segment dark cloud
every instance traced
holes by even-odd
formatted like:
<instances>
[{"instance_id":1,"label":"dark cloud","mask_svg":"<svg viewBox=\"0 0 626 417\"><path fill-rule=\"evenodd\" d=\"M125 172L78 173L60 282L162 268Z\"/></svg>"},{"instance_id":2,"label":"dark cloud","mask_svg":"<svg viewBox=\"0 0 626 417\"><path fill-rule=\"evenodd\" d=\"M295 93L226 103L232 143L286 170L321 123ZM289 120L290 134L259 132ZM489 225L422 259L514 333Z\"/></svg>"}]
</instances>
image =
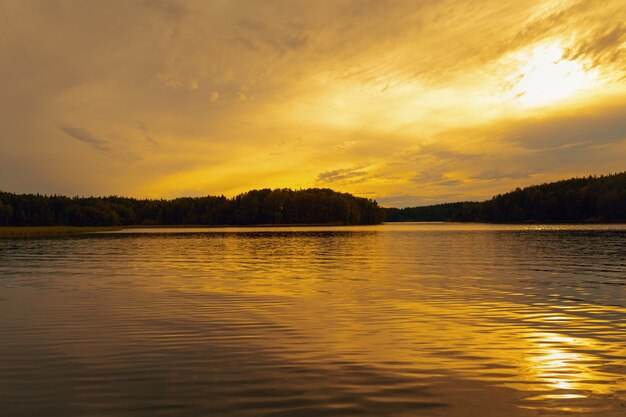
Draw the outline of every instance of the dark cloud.
<instances>
[{"instance_id":1,"label":"dark cloud","mask_svg":"<svg viewBox=\"0 0 626 417\"><path fill-rule=\"evenodd\" d=\"M424 164L425 160L434 158L438 170L447 164L462 163L468 163L474 161L478 161L484 157L484 155L453 150L446 145L437 143L418 146L420 147L409 147L400 152L395 155L393 160L388 165L390 166L412 164Z\"/></svg>"},{"instance_id":2,"label":"dark cloud","mask_svg":"<svg viewBox=\"0 0 626 417\"><path fill-rule=\"evenodd\" d=\"M157 10L170 18L179 19L184 17L188 15L191 11L189 7L181 1L175 0L145 0L145 5L150 9Z\"/></svg>"},{"instance_id":3,"label":"dark cloud","mask_svg":"<svg viewBox=\"0 0 626 417\"><path fill-rule=\"evenodd\" d=\"M368 172L363 170L364 167L353 168L339 169L323 172L318 175L317 181L329 183L334 182L342 181L366 176Z\"/></svg>"},{"instance_id":4,"label":"dark cloud","mask_svg":"<svg viewBox=\"0 0 626 417\"><path fill-rule=\"evenodd\" d=\"M621 46L626 40L626 28L620 23L617 25L608 29L603 28L595 31L585 36L583 40L571 47L565 51L564 58L572 60L583 58L590 58L595 66L618 63L624 59L624 50Z\"/></svg>"},{"instance_id":5,"label":"dark cloud","mask_svg":"<svg viewBox=\"0 0 626 417\"><path fill-rule=\"evenodd\" d=\"M24 169L3 171L2 183L13 189L35 189L39 178L56 178L56 187L65 182L67 194L84 189L149 193L157 196L211 185L215 193L237 192L271 183L308 187L319 182L350 192L364 189L416 199L427 191L441 201L451 191L470 196L488 196L515 183L573 173L601 172L623 165L626 107L587 112L594 103L623 100L623 82L614 81L624 75L625 5L624 0L537 1L465 0L418 1L412 0L233 0L229 1L151 0L101 2L0 0L0 78L5 80L0 97L0 168L10 160L20 161ZM516 85L508 79L519 71L516 57L552 41L566 49L565 58L596 67L598 86L542 108L520 108L505 99L500 109L500 95ZM576 107L577 116L562 116L563 109ZM274 145L282 138L303 138Z\"/></svg>"},{"instance_id":6,"label":"dark cloud","mask_svg":"<svg viewBox=\"0 0 626 417\"><path fill-rule=\"evenodd\" d=\"M512 161L512 164L516 164L526 168L534 168L536 174L531 177L535 178L540 175L544 176L551 171L555 173L564 172L565 174L552 175L556 179L576 175L597 175L624 171L624 149L626 149L626 137L620 141L606 144L582 143L563 146L559 148L544 149L536 150L523 161Z\"/></svg>"},{"instance_id":7,"label":"dark cloud","mask_svg":"<svg viewBox=\"0 0 626 417\"><path fill-rule=\"evenodd\" d=\"M158 142L151 137L147 126L144 122L138 121L135 123L137 124L137 128L142 132L145 140L155 146L159 146Z\"/></svg>"},{"instance_id":8,"label":"dark cloud","mask_svg":"<svg viewBox=\"0 0 626 417\"><path fill-rule=\"evenodd\" d=\"M233 38L233 39L254 52L263 51L270 49L277 53L282 54L289 50L298 50L307 44L308 37L305 33L301 32L301 28L296 25L289 25L281 27L274 27L258 20L253 20L245 19L240 21L238 27L240 28L241 34Z\"/></svg>"},{"instance_id":9,"label":"dark cloud","mask_svg":"<svg viewBox=\"0 0 626 417\"><path fill-rule=\"evenodd\" d=\"M626 138L626 105L602 110L600 112L562 116L548 119L530 119L514 125L504 133L504 138L511 142L515 142L528 149L554 149L583 144L587 147L594 147L599 145L613 143Z\"/></svg>"},{"instance_id":10,"label":"dark cloud","mask_svg":"<svg viewBox=\"0 0 626 417\"><path fill-rule=\"evenodd\" d=\"M99 151L105 153L110 153L111 149L108 142L94 135L85 129L62 124L58 126L65 134L74 139L81 142L86 144Z\"/></svg>"},{"instance_id":11,"label":"dark cloud","mask_svg":"<svg viewBox=\"0 0 626 417\"><path fill-rule=\"evenodd\" d=\"M536 173L536 171L513 170L509 170L497 168L492 168L483 171L471 177L471 179L478 180L487 180L492 181L496 180L521 179L527 178Z\"/></svg>"},{"instance_id":12,"label":"dark cloud","mask_svg":"<svg viewBox=\"0 0 626 417\"><path fill-rule=\"evenodd\" d=\"M565 8L549 11L525 23L512 37L501 43L499 50L503 53L516 49L545 37L563 30L563 27L573 23L583 15L587 14L590 1L586 0L581 0Z\"/></svg>"},{"instance_id":13,"label":"dark cloud","mask_svg":"<svg viewBox=\"0 0 626 417\"><path fill-rule=\"evenodd\" d=\"M245 48L253 52L259 52L260 48L254 43L254 41L248 39L242 36L236 36L231 38L232 41L239 44Z\"/></svg>"},{"instance_id":14,"label":"dark cloud","mask_svg":"<svg viewBox=\"0 0 626 417\"><path fill-rule=\"evenodd\" d=\"M301 137L294 139L281 139L277 145L276 144L277 151L270 152L270 155L275 156L289 154L295 152L303 146L303 142Z\"/></svg>"},{"instance_id":15,"label":"dark cloud","mask_svg":"<svg viewBox=\"0 0 626 417\"><path fill-rule=\"evenodd\" d=\"M462 180L448 178L445 174L441 169L435 169L433 170L427 170L419 173L412 178L412 181L418 184L433 186L455 186L463 184Z\"/></svg>"},{"instance_id":16,"label":"dark cloud","mask_svg":"<svg viewBox=\"0 0 626 417\"><path fill-rule=\"evenodd\" d=\"M422 146L418 153L421 155L431 155L441 160L467 161L470 160L480 159L483 155L472 154L454 150L441 145L430 144Z\"/></svg>"},{"instance_id":17,"label":"dark cloud","mask_svg":"<svg viewBox=\"0 0 626 417\"><path fill-rule=\"evenodd\" d=\"M626 11L625 2L612 2L604 0L580 0L566 5L552 6L546 4L537 6L543 9L543 13L536 13L534 17L526 21L521 26L511 24L511 28L516 28L513 33L494 43L492 58L497 58L514 50L545 41L547 39L556 40L565 48L563 58L570 60L580 59L584 61L587 68L594 67L604 72L610 66L612 70L623 71L624 66L625 52L623 45L626 40L626 29L620 19L615 16L623 16Z\"/></svg>"}]
</instances>

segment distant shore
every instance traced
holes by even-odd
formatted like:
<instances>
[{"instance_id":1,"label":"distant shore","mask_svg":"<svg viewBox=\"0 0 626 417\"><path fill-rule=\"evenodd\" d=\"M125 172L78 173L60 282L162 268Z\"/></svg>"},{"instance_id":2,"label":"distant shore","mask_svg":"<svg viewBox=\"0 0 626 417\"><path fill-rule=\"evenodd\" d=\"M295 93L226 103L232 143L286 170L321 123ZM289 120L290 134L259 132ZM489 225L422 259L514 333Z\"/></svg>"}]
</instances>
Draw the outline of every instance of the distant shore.
<instances>
[{"instance_id":1,"label":"distant shore","mask_svg":"<svg viewBox=\"0 0 626 417\"><path fill-rule=\"evenodd\" d=\"M330 223L304 224L272 224L238 225L229 224L219 225L203 225L199 224L181 225L135 225L94 227L80 226L0 226L0 239L21 238L61 237L84 234L104 232L131 231L134 229L187 229L200 228L205 229L228 228L265 228L280 227L285 228L296 227L331 227L354 226L334 222ZM443 221L392 221L381 223L389 225L408 223L419 223L423 224L434 223L459 224L511 225L530 226L535 225L539 226L544 225L548 226L561 225L577 225L626 224L624 221L612 221L562 222L465 222Z\"/></svg>"},{"instance_id":2,"label":"distant shore","mask_svg":"<svg viewBox=\"0 0 626 417\"><path fill-rule=\"evenodd\" d=\"M242 228L255 227L259 228L266 227L303 227L336 226L344 226L344 224L333 222L328 223L308 224L267 224L245 225L234 225L230 224L218 225L169 225L165 224L159 225L135 225L94 227L86 226L0 226L0 238L22 238L45 237L58 237L90 233L105 232L110 232L133 229L155 229L162 228L173 229L178 228L182 229L195 228L222 228L233 227Z\"/></svg>"},{"instance_id":3,"label":"distant shore","mask_svg":"<svg viewBox=\"0 0 626 417\"><path fill-rule=\"evenodd\" d=\"M70 226L12 226L4 227L0 227L0 238L21 238L44 237L57 237L80 234L97 232L123 230L123 227L113 227L109 226L103 227L92 227Z\"/></svg>"}]
</instances>

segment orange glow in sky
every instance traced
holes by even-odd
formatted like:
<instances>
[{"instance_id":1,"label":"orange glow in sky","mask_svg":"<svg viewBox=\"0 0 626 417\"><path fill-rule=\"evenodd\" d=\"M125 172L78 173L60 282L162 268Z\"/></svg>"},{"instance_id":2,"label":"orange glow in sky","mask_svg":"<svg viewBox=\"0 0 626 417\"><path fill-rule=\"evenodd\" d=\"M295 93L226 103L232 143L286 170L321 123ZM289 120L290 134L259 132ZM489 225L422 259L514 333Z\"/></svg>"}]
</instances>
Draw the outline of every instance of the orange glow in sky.
<instances>
[{"instance_id":1,"label":"orange glow in sky","mask_svg":"<svg viewBox=\"0 0 626 417\"><path fill-rule=\"evenodd\" d=\"M0 76L5 80L0 98L0 189L4 191L91 195L115 194L139 197L165 197L224 194L229 196L258 187L326 187L376 199L384 205L407 206L450 201L484 199L513 188L575 176L623 171L626 154L626 4L622 0L590 1L557 0L503 1L498 0L362 2L357 0L212 2L167 0L143 2L24 1L11 0L0 3Z\"/></svg>"}]
</instances>

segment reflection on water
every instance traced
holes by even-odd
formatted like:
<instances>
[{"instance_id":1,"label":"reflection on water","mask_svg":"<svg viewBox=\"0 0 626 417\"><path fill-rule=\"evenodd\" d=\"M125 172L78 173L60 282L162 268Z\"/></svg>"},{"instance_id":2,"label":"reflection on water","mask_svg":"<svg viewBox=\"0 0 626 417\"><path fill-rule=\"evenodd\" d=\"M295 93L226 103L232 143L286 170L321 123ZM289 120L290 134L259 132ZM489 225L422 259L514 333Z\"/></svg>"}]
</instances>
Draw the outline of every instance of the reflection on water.
<instances>
[{"instance_id":1,"label":"reflection on water","mask_svg":"<svg viewBox=\"0 0 626 417\"><path fill-rule=\"evenodd\" d=\"M564 414L622 416L626 407L626 226L504 226L437 224L364 226L360 227L299 228L151 229L59 239L0 240L0 402L6 415L103 415L353 416L513 416Z\"/></svg>"}]
</instances>

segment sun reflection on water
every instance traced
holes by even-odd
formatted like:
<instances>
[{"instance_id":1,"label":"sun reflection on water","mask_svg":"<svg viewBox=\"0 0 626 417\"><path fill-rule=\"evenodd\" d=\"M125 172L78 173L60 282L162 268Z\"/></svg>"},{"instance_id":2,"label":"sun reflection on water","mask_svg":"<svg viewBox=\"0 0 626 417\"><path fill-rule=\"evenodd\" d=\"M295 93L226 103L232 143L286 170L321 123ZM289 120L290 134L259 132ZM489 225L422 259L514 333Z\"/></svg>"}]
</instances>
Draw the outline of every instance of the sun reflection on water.
<instances>
[{"instance_id":1,"label":"sun reflection on water","mask_svg":"<svg viewBox=\"0 0 626 417\"><path fill-rule=\"evenodd\" d=\"M40 247L29 241L19 243L22 258L10 257L0 268L16 288L2 288L11 297L0 304L0 313L13 319L0 321L0 328L21 346L49 345L51 362L62 356L71 358L78 385L90 370L109 367L109 358L119 367L120 377L153 375L154 369L161 370L155 385L164 384L162 375L178 375L189 387L198 409L222 404L222 397L235 398L242 408L267 405L258 398L269 391L267 403L284 405L303 400L329 408L347 405L363 415L423 415L423 403L452 405L433 409L431 416L522 416L579 413L589 416L621 417L626 391L626 327L623 291L624 262L612 255L623 249L623 232L533 230L433 230L433 224L413 232L408 226L334 230L214 231L199 234L107 235L89 241L67 239ZM13 363L26 362L19 349L0 359L0 369L15 369ZM5 387L12 387L24 374L6 372ZM217 400L207 400L205 387L219 380L212 388ZM120 385L105 376L101 385L114 390ZM21 274L25 260L35 273ZM398 414L385 413L392 403L398 405ZM31 390L14 393L30 399ZM249 415L261 415L265 411L254 409Z\"/></svg>"}]
</instances>

